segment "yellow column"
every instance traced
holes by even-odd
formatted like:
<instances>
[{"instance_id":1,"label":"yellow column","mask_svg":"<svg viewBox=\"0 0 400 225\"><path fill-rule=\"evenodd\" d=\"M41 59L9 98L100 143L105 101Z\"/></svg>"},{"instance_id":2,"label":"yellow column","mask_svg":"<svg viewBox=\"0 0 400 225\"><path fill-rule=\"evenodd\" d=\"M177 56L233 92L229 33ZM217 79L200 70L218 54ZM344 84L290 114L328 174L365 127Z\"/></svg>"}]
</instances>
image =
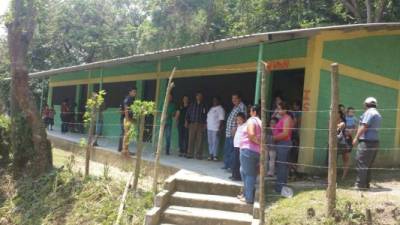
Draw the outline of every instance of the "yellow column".
<instances>
[{"instance_id":1,"label":"yellow column","mask_svg":"<svg viewBox=\"0 0 400 225\"><path fill-rule=\"evenodd\" d=\"M318 114L314 111L318 111L318 101L320 78L320 71L322 63L322 57L323 43L319 35L309 38L306 62L304 83L303 104L303 109L302 120L300 136L300 145L308 148L300 148L299 159L300 164L314 164L314 149L309 147L314 147L315 141L315 130L317 123L317 116ZM305 172L311 168L305 167L300 167L301 171Z\"/></svg>"}]
</instances>

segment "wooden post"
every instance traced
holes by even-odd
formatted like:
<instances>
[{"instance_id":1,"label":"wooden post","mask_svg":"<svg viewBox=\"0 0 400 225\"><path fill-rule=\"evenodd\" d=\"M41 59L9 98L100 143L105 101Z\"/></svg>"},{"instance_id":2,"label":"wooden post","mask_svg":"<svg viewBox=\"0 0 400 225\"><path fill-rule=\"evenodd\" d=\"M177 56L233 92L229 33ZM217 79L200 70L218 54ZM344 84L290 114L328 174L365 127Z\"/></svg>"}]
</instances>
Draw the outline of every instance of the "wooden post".
<instances>
[{"instance_id":1,"label":"wooden post","mask_svg":"<svg viewBox=\"0 0 400 225\"><path fill-rule=\"evenodd\" d=\"M135 173L133 186L133 190L135 193L137 189L140 172L141 164L141 160L143 148L143 140L145 121L145 115L140 115L140 122L139 131L139 135L137 143L138 143L137 147L136 158Z\"/></svg>"},{"instance_id":2,"label":"wooden post","mask_svg":"<svg viewBox=\"0 0 400 225\"><path fill-rule=\"evenodd\" d=\"M264 63L264 65L261 76L261 109L262 131L261 140L260 163L260 168L259 197L260 209L259 211L260 225L264 225L265 221L265 183L264 179L265 175L265 165L266 153L268 152L267 139L267 118L266 89L266 77L269 76L269 72L267 63Z\"/></svg>"},{"instance_id":3,"label":"wooden post","mask_svg":"<svg viewBox=\"0 0 400 225\"><path fill-rule=\"evenodd\" d=\"M86 148L86 152L85 167L85 176L88 176L89 174L89 167L91 151L92 150L95 138L94 137L94 131L96 122L95 118L96 118L97 111L97 107L94 107L92 112L91 114L91 118L89 128L88 136L88 140Z\"/></svg>"},{"instance_id":4,"label":"wooden post","mask_svg":"<svg viewBox=\"0 0 400 225\"><path fill-rule=\"evenodd\" d=\"M337 173L336 169L337 165L337 133L338 111L339 94L338 85L338 72L339 68L337 62L330 65L332 70L331 73L331 106L329 126L329 157L328 176L327 199L327 215L332 217L335 207L336 209L336 181Z\"/></svg>"},{"instance_id":5,"label":"wooden post","mask_svg":"<svg viewBox=\"0 0 400 225\"><path fill-rule=\"evenodd\" d=\"M168 83L162 112L161 117L161 121L158 140L157 146L155 163L154 167L153 184L153 192L155 196L157 193L158 177L158 173L160 157L162 147L164 132L165 125L166 121L166 117L167 109L169 103L168 98L170 93L174 86L174 84L172 80L174 76L176 68L174 67L170 75Z\"/></svg>"}]
</instances>

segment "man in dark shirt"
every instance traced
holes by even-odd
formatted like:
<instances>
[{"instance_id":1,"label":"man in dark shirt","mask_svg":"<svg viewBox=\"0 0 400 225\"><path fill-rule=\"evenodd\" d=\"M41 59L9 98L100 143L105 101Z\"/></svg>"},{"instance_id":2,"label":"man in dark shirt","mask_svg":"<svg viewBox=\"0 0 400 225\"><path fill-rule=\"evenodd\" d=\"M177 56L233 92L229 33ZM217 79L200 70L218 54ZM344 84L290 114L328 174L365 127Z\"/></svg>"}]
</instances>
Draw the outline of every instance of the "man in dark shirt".
<instances>
[{"instance_id":1,"label":"man in dark shirt","mask_svg":"<svg viewBox=\"0 0 400 225\"><path fill-rule=\"evenodd\" d=\"M196 92L196 102L192 103L189 107L186 114L186 126L189 130L188 153L186 158L193 158L195 152L196 158L202 160L202 153L203 149L202 147L205 129L206 127L206 120L207 112L205 104L203 102L203 94L200 92Z\"/></svg>"},{"instance_id":2,"label":"man in dark shirt","mask_svg":"<svg viewBox=\"0 0 400 225\"><path fill-rule=\"evenodd\" d=\"M133 114L131 110L130 111L130 106L134 103L137 92L136 88L134 87L129 90L129 94L124 99L121 109L121 121L120 119L121 125L121 136L118 150L120 151L122 150L121 154L128 156L129 154L129 148L128 150L129 144L129 138L128 136L130 128L133 122Z\"/></svg>"}]
</instances>

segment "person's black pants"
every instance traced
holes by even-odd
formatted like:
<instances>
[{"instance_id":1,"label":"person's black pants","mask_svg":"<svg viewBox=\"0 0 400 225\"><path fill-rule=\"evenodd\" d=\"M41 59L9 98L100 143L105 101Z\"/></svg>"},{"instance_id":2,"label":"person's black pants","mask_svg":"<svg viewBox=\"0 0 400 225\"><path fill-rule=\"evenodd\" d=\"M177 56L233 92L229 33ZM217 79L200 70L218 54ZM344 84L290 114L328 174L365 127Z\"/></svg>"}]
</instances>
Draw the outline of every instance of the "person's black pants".
<instances>
[{"instance_id":1,"label":"person's black pants","mask_svg":"<svg viewBox=\"0 0 400 225\"><path fill-rule=\"evenodd\" d=\"M68 132L68 128L69 124L67 119L65 117L61 117L62 122L61 125L61 132L64 133Z\"/></svg>"},{"instance_id":2,"label":"person's black pants","mask_svg":"<svg viewBox=\"0 0 400 225\"><path fill-rule=\"evenodd\" d=\"M234 150L233 157L232 174L232 178L237 180L241 180L240 167L240 149L235 147Z\"/></svg>"},{"instance_id":3,"label":"person's black pants","mask_svg":"<svg viewBox=\"0 0 400 225\"><path fill-rule=\"evenodd\" d=\"M121 122L120 120L121 128L121 132L119 140L118 151L121 152L123 147L124 130L124 127L123 118Z\"/></svg>"},{"instance_id":4,"label":"person's black pants","mask_svg":"<svg viewBox=\"0 0 400 225\"><path fill-rule=\"evenodd\" d=\"M188 143L188 128L187 128L184 126L179 125L178 127L179 141L179 150L180 154L185 154L187 153Z\"/></svg>"}]
</instances>

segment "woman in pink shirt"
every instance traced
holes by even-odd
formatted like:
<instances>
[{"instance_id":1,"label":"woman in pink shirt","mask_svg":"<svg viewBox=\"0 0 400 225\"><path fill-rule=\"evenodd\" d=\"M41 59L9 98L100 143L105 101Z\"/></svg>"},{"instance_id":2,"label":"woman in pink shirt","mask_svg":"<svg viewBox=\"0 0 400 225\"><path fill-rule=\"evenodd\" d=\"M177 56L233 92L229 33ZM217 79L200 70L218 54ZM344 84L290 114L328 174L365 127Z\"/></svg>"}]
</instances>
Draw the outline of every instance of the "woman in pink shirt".
<instances>
[{"instance_id":1,"label":"woman in pink shirt","mask_svg":"<svg viewBox=\"0 0 400 225\"><path fill-rule=\"evenodd\" d=\"M241 164L240 171L244 185L244 196L239 198L243 201L249 204L254 203L255 186L257 175L257 167L259 163L260 151L261 131L262 127L260 117L260 106L251 106L250 109L250 118L246 122L246 128L243 132L242 137L240 143L240 162Z\"/></svg>"},{"instance_id":2,"label":"woman in pink shirt","mask_svg":"<svg viewBox=\"0 0 400 225\"><path fill-rule=\"evenodd\" d=\"M292 142L291 142L293 126L293 121L290 115L288 115L288 107L285 102L278 103L277 111L281 117L278 122L275 126L275 131L273 135L273 141L275 142L277 157L276 165L277 181L275 188L275 192L281 193L282 188L286 185L287 181L288 173L288 158Z\"/></svg>"}]
</instances>

